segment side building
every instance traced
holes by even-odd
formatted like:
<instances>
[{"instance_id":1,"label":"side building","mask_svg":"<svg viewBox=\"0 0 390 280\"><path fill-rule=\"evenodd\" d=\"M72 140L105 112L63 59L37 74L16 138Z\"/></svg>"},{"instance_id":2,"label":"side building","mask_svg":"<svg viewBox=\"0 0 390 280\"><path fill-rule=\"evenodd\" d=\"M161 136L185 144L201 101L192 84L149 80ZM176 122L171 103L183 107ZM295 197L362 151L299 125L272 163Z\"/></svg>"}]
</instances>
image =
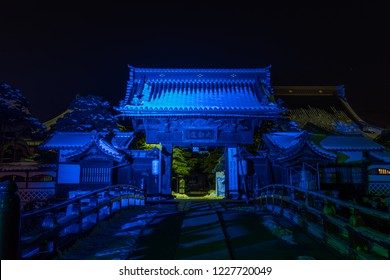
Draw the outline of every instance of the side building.
<instances>
[{"instance_id":1,"label":"side building","mask_svg":"<svg viewBox=\"0 0 390 280\"><path fill-rule=\"evenodd\" d=\"M273 168L266 172L266 183L287 183L298 186L305 186L311 189L333 192L345 199L360 197L377 197L385 200L390 194L390 176L389 153L388 148L374 141L383 130L382 128L369 124L360 118L347 101L344 86L274 86L274 97L287 108L283 119L268 133L262 134L263 142L258 154L266 154L264 161L269 161L267 165Z\"/></svg>"},{"instance_id":2,"label":"side building","mask_svg":"<svg viewBox=\"0 0 390 280\"><path fill-rule=\"evenodd\" d=\"M270 184L288 184L304 188L331 193L345 199L368 196L386 198L390 195L390 155L388 148L373 141L384 129L369 124L360 118L347 102L344 86L271 86L270 67L249 69L177 69L137 68L129 66L129 77L124 99L119 102L117 117L130 122L133 132L55 132L39 148L58 151L57 163L40 175L19 167L11 171L9 166L2 169L2 177L24 178L32 174L51 179L50 183L56 197L65 198L83 192L114 184L129 184L142 187L148 196L170 196L175 186L172 179L173 147L184 147L188 149L207 151L208 147L223 148L224 170L218 170L218 192L229 198L241 198L242 194L249 195L262 186ZM131 145L138 132L145 134L146 143L159 146L151 150L132 150ZM259 145L254 149L255 138Z\"/></svg>"}]
</instances>

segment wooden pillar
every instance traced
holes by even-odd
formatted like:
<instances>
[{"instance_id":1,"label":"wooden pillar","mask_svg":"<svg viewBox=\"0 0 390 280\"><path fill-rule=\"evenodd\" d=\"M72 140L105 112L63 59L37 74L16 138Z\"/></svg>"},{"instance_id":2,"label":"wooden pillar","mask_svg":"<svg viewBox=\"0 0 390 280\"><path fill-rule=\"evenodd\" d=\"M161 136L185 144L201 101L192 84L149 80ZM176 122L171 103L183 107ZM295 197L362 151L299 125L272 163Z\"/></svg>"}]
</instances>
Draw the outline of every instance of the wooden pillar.
<instances>
[{"instance_id":1,"label":"wooden pillar","mask_svg":"<svg viewBox=\"0 0 390 280\"><path fill-rule=\"evenodd\" d=\"M171 185L172 167L172 158L173 148L172 144L162 144L163 164L162 176L161 181L162 179L161 186L161 194L164 196L171 195L172 191Z\"/></svg>"},{"instance_id":2,"label":"wooden pillar","mask_svg":"<svg viewBox=\"0 0 390 280\"><path fill-rule=\"evenodd\" d=\"M226 147L225 150L225 156L226 162L225 167L226 165L226 170L225 174L226 178L225 186L227 187L227 196L230 198L238 198L239 194L238 183L238 179L237 158L237 147Z\"/></svg>"}]
</instances>

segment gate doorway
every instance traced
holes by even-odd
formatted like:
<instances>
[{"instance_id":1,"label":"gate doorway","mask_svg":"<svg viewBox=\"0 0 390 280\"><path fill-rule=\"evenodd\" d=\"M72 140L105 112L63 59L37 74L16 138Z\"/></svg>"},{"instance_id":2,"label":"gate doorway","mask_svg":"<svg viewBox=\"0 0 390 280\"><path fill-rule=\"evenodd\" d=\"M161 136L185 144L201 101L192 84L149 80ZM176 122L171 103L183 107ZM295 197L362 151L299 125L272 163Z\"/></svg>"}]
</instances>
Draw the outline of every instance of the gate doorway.
<instances>
[{"instance_id":1,"label":"gate doorway","mask_svg":"<svg viewBox=\"0 0 390 280\"><path fill-rule=\"evenodd\" d=\"M224 172L224 153L222 147L195 147L191 146L187 147L180 147L178 146L173 148L172 171L172 195L177 198L219 198L223 198L217 190L216 172Z\"/></svg>"}]
</instances>

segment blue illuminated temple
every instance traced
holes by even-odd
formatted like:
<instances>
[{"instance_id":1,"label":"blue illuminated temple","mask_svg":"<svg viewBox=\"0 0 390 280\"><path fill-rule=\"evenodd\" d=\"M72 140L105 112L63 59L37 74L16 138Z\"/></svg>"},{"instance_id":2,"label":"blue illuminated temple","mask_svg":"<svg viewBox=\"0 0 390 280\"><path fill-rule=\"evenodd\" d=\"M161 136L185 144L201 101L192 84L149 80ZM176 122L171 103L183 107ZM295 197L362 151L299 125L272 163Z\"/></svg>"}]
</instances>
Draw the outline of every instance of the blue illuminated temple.
<instances>
[{"instance_id":1,"label":"blue illuminated temple","mask_svg":"<svg viewBox=\"0 0 390 280\"><path fill-rule=\"evenodd\" d=\"M209 187L220 197L239 198L253 195L256 188L270 184L287 184L313 190L337 192L347 197L358 194L387 197L390 193L390 155L385 146L373 141L384 130L367 123L358 116L346 100L344 86L271 86L271 67L258 68L212 69L138 68L129 66L129 76L124 97L115 108L118 121L124 121L128 125L124 131L104 132L57 132L40 147L44 149L57 150L59 154L55 179L52 183L57 195L67 197L70 192L91 190L105 185L126 184L141 186L149 196L170 196L175 192L188 193L188 185L197 186L208 183L199 173L181 177L173 171L175 147L188 152L194 157L219 149L222 155L213 171L214 180ZM145 148L134 147L139 135L145 135ZM7 177L20 171L14 169L7 171Z\"/></svg>"}]
</instances>

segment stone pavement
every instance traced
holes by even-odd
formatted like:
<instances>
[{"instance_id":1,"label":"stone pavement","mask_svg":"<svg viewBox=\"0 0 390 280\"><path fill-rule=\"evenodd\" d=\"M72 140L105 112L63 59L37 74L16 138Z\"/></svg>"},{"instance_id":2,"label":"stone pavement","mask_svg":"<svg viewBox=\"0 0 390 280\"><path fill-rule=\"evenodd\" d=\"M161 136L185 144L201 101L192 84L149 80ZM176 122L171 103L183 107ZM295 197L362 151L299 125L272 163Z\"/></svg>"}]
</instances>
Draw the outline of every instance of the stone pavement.
<instances>
[{"instance_id":1,"label":"stone pavement","mask_svg":"<svg viewBox=\"0 0 390 280\"><path fill-rule=\"evenodd\" d=\"M123 210L110 219L103 222L86 237L82 239L60 255L57 259L135 259L152 260L199 259L221 260L228 259L343 259L338 254L320 244L301 230L294 224L282 218L253 211L253 207L241 203L217 200L172 200L133 210L129 209Z\"/></svg>"},{"instance_id":2,"label":"stone pavement","mask_svg":"<svg viewBox=\"0 0 390 280\"><path fill-rule=\"evenodd\" d=\"M178 202L177 207L179 212L174 214L162 215L156 218L156 225L153 223L149 224L145 234L140 239L139 245L127 259L167 259L171 260L176 259L231 259L222 225L217 212L225 209L219 201L202 201L184 200Z\"/></svg>"},{"instance_id":3,"label":"stone pavement","mask_svg":"<svg viewBox=\"0 0 390 280\"><path fill-rule=\"evenodd\" d=\"M57 259L86 260L102 260L125 259L128 255L135 247L142 232L146 228L147 224L152 222L153 218L159 213L158 210L150 209L142 207L138 209L124 209L117 213L109 219L100 222L100 224L96 227L84 238L77 241L66 250L59 253Z\"/></svg>"}]
</instances>

